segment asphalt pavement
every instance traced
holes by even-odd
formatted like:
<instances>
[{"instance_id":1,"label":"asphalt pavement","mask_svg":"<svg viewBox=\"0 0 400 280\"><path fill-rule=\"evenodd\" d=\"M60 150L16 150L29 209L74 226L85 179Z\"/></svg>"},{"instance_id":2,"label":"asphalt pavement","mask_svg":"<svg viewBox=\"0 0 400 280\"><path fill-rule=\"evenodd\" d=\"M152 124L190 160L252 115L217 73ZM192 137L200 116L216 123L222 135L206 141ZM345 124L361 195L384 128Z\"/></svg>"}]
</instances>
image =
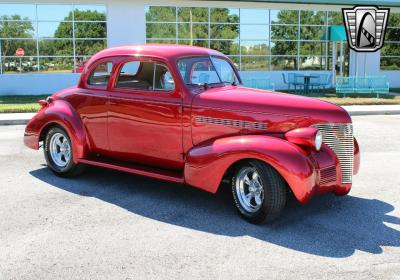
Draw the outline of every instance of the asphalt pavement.
<instances>
[{"instance_id":1,"label":"asphalt pavement","mask_svg":"<svg viewBox=\"0 0 400 280\"><path fill-rule=\"evenodd\" d=\"M308 205L301 206L291 201L280 219L269 225L256 226L243 221L236 213L232 205L229 193L223 192L213 195L185 186L97 168L90 168L86 174L74 179L63 179L55 176L46 168L42 150L34 151L23 146L22 139L24 126L0 126L0 279L297 279L381 279L400 280L400 115L353 117L356 135L361 147L361 171L354 179L353 189L347 197L337 197L329 194L314 198Z\"/></svg>"}]
</instances>

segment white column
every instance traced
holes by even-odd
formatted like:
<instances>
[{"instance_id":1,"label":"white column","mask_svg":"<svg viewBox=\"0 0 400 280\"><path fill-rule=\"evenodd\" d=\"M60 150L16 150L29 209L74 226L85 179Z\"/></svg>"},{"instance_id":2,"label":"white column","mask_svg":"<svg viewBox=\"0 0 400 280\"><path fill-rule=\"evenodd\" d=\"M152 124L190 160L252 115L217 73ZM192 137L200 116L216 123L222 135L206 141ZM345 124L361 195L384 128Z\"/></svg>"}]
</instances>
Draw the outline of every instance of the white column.
<instances>
[{"instance_id":1,"label":"white column","mask_svg":"<svg viewBox=\"0 0 400 280\"><path fill-rule=\"evenodd\" d=\"M110 47L127 44L138 43L145 43L146 38L145 29L146 31L145 10L145 6L143 2L115 1L109 1L107 7L107 12L108 28L107 32L108 42L108 47Z\"/></svg>"}]
</instances>

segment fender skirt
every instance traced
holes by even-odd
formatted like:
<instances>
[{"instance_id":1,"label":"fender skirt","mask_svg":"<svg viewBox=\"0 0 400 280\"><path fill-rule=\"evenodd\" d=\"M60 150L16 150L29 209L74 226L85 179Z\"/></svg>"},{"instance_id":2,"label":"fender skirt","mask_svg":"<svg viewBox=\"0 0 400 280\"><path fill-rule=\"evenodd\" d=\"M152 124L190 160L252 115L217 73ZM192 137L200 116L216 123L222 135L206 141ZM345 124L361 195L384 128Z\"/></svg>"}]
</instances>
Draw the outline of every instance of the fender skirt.
<instances>
[{"instance_id":1,"label":"fender skirt","mask_svg":"<svg viewBox=\"0 0 400 280\"><path fill-rule=\"evenodd\" d=\"M276 169L277 171L286 181L296 197L301 203L305 203L311 198L313 189L316 184L317 174L313 162L301 148L283 139L275 137L263 135L244 135L223 138L210 141L194 147L188 153L184 173L186 183L193 186L212 193L216 193L225 173L231 165L238 161L245 159L257 159L266 162Z\"/></svg>"}]
</instances>

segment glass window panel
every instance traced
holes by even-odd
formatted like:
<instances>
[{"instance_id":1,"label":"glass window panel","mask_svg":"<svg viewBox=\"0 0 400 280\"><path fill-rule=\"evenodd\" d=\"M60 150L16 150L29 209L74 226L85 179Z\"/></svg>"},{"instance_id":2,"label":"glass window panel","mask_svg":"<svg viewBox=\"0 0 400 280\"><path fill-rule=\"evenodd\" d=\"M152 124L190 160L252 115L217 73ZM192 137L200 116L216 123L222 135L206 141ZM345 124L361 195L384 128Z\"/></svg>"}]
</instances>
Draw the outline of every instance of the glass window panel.
<instances>
[{"instance_id":1,"label":"glass window panel","mask_svg":"<svg viewBox=\"0 0 400 280\"><path fill-rule=\"evenodd\" d=\"M274 40L297 40L298 32L298 26L290 26L276 25L272 25L271 28L271 39Z\"/></svg>"},{"instance_id":2,"label":"glass window panel","mask_svg":"<svg viewBox=\"0 0 400 280\"><path fill-rule=\"evenodd\" d=\"M383 70L400 70L400 57L381 57L380 62L380 69Z\"/></svg>"},{"instance_id":3,"label":"glass window panel","mask_svg":"<svg viewBox=\"0 0 400 280\"><path fill-rule=\"evenodd\" d=\"M36 34L34 26L35 26L33 22L29 21L0 21L0 38L33 38Z\"/></svg>"},{"instance_id":4,"label":"glass window panel","mask_svg":"<svg viewBox=\"0 0 400 280\"><path fill-rule=\"evenodd\" d=\"M388 41L400 41L400 28L388 28L385 35L385 40Z\"/></svg>"},{"instance_id":5,"label":"glass window panel","mask_svg":"<svg viewBox=\"0 0 400 280\"><path fill-rule=\"evenodd\" d=\"M269 10L261 9L240 9L240 23L245 24L269 24Z\"/></svg>"},{"instance_id":6,"label":"glass window panel","mask_svg":"<svg viewBox=\"0 0 400 280\"><path fill-rule=\"evenodd\" d=\"M211 35L210 33L211 38L216 39L234 39L238 38L239 34L239 26L235 24L211 24Z\"/></svg>"},{"instance_id":7,"label":"glass window panel","mask_svg":"<svg viewBox=\"0 0 400 280\"><path fill-rule=\"evenodd\" d=\"M102 5L74 5L74 20L77 21L105 21L106 19L106 6Z\"/></svg>"},{"instance_id":8,"label":"glass window panel","mask_svg":"<svg viewBox=\"0 0 400 280\"><path fill-rule=\"evenodd\" d=\"M171 38L176 38L176 24L164 23L147 23L146 26L146 37L149 38L168 38L173 39Z\"/></svg>"},{"instance_id":9,"label":"glass window panel","mask_svg":"<svg viewBox=\"0 0 400 280\"><path fill-rule=\"evenodd\" d=\"M208 40L178 40L178 44L187 45L197 46L202 47L208 48Z\"/></svg>"},{"instance_id":10,"label":"glass window panel","mask_svg":"<svg viewBox=\"0 0 400 280\"><path fill-rule=\"evenodd\" d=\"M40 4L42 5L37 5L37 12L38 20L60 21L69 21L73 20L72 11L72 5L66 5L56 4L52 5L48 4Z\"/></svg>"},{"instance_id":11,"label":"glass window panel","mask_svg":"<svg viewBox=\"0 0 400 280\"><path fill-rule=\"evenodd\" d=\"M105 40L76 40L76 55L83 56L90 56L96 53L101 50L105 49L107 46L107 41Z\"/></svg>"},{"instance_id":12,"label":"glass window panel","mask_svg":"<svg viewBox=\"0 0 400 280\"><path fill-rule=\"evenodd\" d=\"M272 10L270 11L271 23L274 24L298 24L298 11L292 10Z\"/></svg>"},{"instance_id":13,"label":"glass window panel","mask_svg":"<svg viewBox=\"0 0 400 280\"><path fill-rule=\"evenodd\" d=\"M381 50L381 55L384 56L400 56L400 43L392 43L386 42Z\"/></svg>"},{"instance_id":14,"label":"glass window panel","mask_svg":"<svg viewBox=\"0 0 400 280\"><path fill-rule=\"evenodd\" d=\"M3 57L2 59L3 73L7 74L22 73L37 72L38 70L38 65L37 61L38 61L36 57L24 57L20 59L21 58L5 58Z\"/></svg>"},{"instance_id":15,"label":"glass window panel","mask_svg":"<svg viewBox=\"0 0 400 280\"><path fill-rule=\"evenodd\" d=\"M327 31L326 27L314 26L301 26L300 29L300 39L303 40L320 40L324 38L324 35L326 35Z\"/></svg>"},{"instance_id":16,"label":"glass window panel","mask_svg":"<svg viewBox=\"0 0 400 280\"><path fill-rule=\"evenodd\" d=\"M388 23L388 27L400 27L400 13L390 13Z\"/></svg>"},{"instance_id":17,"label":"glass window panel","mask_svg":"<svg viewBox=\"0 0 400 280\"><path fill-rule=\"evenodd\" d=\"M327 15L325 11L301 11L300 16L300 20L301 24L312 25L325 25Z\"/></svg>"},{"instance_id":18,"label":"glass window panel","mask_svg":"<svg viewBox=\"0 0 400 280\"><path fill-rule=\"evenodd\" d=\"M183 39L207 39L208 37L208 24L195 24L185 23L181 23L179 24L178 25L178 38Z\"/></svg>"},{"instance_id":19,"label":"glass window panel","mask_svg":"<svg viewBox=\"0 0 400 280\"><path fill-rule=\"evenodd\" d=\"M1 55L4 56L15 56L16 54L16 50L19 48L23 48L25 53L25 56L36 56L37 54L37 49L36 40L0 40L1 46Z\"/></svg>"},{"instance_id":20,"label":"glass window panel","mask_svg":"<svg viewBox=\"0 0 400 280\"><path fill-rule=\"evenodd\" d=\"M324 70L325 68L326 60L325 62L325 57L317 56L310 56L306 57L301 57L300 60L300 70Z\"/></svg>"},{"instance_id":21,"label":"glass window panel","mask_svg":"<svg viewBox=\"0 0 400 280\"><path fill-rule=\"evenodd\" d=\"M211 22L228 23L238 23L239 21L239 9L221 8L211 8L210 11L210 18Z\"/></svg>"},{"instance_id":22,"label":"glass window panel","mask_svg":"<svg viewBox=\"0 0 400 280\"><path fill-rule=\"evenodd\" d=\"M0 19L3 20L35 20L36 17L35 12L35 5L31 4L6 4L0 3Z\"/></svg>"},{"instance_id":23,"label":"glass window panel","mask_svg":"<svg viewBox=\"0 0 400 280\"><path fill-rule=\"evenodd\" d=\"M104 22L77 22L79 23L75 23L75 38L106 38L107 36L107 30L106 23Z\"/></svg>"},{"instance_id":24,"label":"glass window panel","mask_svg":"<svg viewBox=\"0 0 400 280\"><path fill-rule=\"evenodd\" d=\"M328 25L339 25L344 24L342 13L341 11L329 11L328 14Z\"/></svg>"},{"instance_id":25,"label":"glass window panel","mask_svg":"<svg viewBox=\"0 0 400 280\"><path fill-rule=\"evenodd\" d=\"M111 62L104 62L99 64L94 68L90 74L88 81L88 84L96 86L100 86L104 87L107 86L112 71L113 65Z\"/></svg>"},{"instance_id":26,"label":"glass window panel","mask_svg":"<svg viewBox=\"0 0 400 280\"><path fill-rule=\"evenodd\" d=\"M300 54L303 55L317 55L324 56L325 54L326 47L326 43L325 41L322 41L318 42L300 42Z\"/></svg>"},{"instance_id":27,"label":"glass window panel","mask_svg":"<svg viewBox=\"0 0 400 280\"><path fill-rule=\"evenodd\" d=\"M59 73L66 72L71 73L74 67L74 59L71 57L54 58L44 57L40 57L39 60L39 71L44 72L48 72Z\"/></svg>"},{"instance_id":28,"label":"glass window panel","mask_svg":"<svg viewBox=\"0 0 400 280\"><path fill-rule=\"evenodd\" d=\"M295 57L272 57L271 60L271 70L297 70L297 58Z\"/></svg>"},{"instance_id":29,"label":"glass window panel","mask_svg":"<svg viewBox=\"0 0 400 280\"><path fill-rule=\"evenodd\" d=\"M187 7L182 7L178 8L178 21L181 22L208 22L208 8L203 8L199 7L195 8Z\"/></svg>"},{"instance_id":30,"label":"glass window panel","mask_svg":"<svg viewBox=\"0 0 400 280\"><path fill-rule=\"evenodd\" d=\"M73 48L73 40L40 40L39 43L39 55L42 56L61 56L68 55L73 56L74 53Z\"/></svg>"},{"instance_id":31,"label":"glass window panel","mask_svg":"<svg viewBox=\"0 0 400 280\"><path fill-rule=\"evenodd\" d=\"M258 71L265 70L269 70L269 61L270 57L268 56L242 56L241 61L241 70L260 70Z\"/></svg>"},{"instance_id":32,"label":"glass window panel","mask_svg":"<svg viewBox=\"0 0 400 280\"><path fill-rule=\"evenodd\" d=\"M72 22L39 22L38 25L38 37L43 38L72 38L73 36L73 27Z\"/></svg>"},{"instance_id":33,"label":"glass window panel","mask_svg":"<svg viewBox=\"0 0 400 280\"><path fill-rule=\"evenodd\" d=\"M236 41L226 40L214 40L210 41L210 48L214 49L221 52L226 55L238 55L239 53L239 41L235 40Z\"/></svg>"},{"instance_id":34,"label":"glass window panel","mask_svg":"<svg viewBox=\"0 0 400 280\"><path fill-rule=\"evenodd\" d=\"M297 49L298 49L297 45L297 41L274 41L276 42L271 42L271 53L274 55L297 55Z\"/></svg>"},{"instance_id":35,"label":"glass window panel","mask_svg":"<svg viewBox=\"0 0 400 280\"><path fill-rule=\"evenodd\" d=\"M265 55L269 54L269 42L267 41L241 41L241 54L244 55Z\"/></svg>"},{"instance_id":36,"label":"glass window panel","mask_svg":"<svg viewBox=\"0 0 400 280\"><path fill-rule=\"evenodd\" d=\"M176 8L174 7L169 7L149 6L151 7L146 7L146 21L163 22L176 22Z\"/></svg>"},{"instance_id":37,"label":"glass window panel","mask_svg":"<svg viewBox=\"0 0 400 280\"><path fill-rule=\"evenodd\" d=\"M240 25L240 39L249 40L253 39L268 40L269 38L269 26L267 25Z\"/></svg>"},{"instance_id":38,"label":"glass window panel","mask_svg":"<svg viewBox=\"0 0 400 280\"><path fill-rule=\"evenodd\" d=\"M85 10L81 10L75 9L74 12L74 17L75 21L106 21L106 15L102 13L95 11Z\"/></svg>"}]
</instances>

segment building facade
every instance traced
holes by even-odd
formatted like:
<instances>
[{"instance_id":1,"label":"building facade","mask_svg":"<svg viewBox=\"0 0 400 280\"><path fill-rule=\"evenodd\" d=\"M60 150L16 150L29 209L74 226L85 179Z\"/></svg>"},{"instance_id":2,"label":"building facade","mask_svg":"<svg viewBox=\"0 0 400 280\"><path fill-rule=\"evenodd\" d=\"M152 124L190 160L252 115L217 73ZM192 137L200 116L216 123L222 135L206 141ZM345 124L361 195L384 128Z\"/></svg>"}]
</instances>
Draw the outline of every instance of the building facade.
<instances>
[{"instance_id":1,"label":"building facade","mask_svg":"<svg viewBox=\"0 0 400 280\"><path fill-rule=\"evenodd\" d=\"M285 89L282 75L292 71L328 73L347 76L386 75L391 87L400 87L400 1L311 1L303 0L290 2L290 1L162 1L128 0L66 3L54 0L48 1L0 2L0 94L49 94L58 89L75 84L79 77L77 73L84 62L92 55L103 48L132 43L166 43L195 45L217 49L230 57L244 77L268 77L274 82L277 89ZM376 4L391 8L384 48L374 53L356 53L350 50L346 41L334 42L328 40L330 27L343 24L341 8L359 4ZM18 56L16 49L24 49L24 56Z\"/></svg>"}]
</instances>

